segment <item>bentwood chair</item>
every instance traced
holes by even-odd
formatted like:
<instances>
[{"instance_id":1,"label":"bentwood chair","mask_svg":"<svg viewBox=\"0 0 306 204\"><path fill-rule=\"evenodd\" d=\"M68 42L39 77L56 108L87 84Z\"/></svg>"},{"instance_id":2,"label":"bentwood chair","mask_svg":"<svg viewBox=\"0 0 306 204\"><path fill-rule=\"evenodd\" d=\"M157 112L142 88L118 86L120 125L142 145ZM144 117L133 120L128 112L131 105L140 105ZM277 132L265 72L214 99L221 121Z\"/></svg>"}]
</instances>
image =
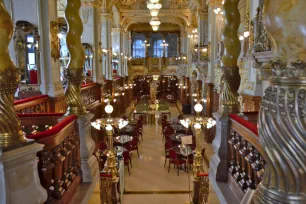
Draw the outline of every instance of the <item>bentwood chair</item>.
<instances>
[{"instance_id":1,"label":"bentwood chair","mask_svg":"<svg viewBox=\"0 0 306 204\"><path fill-rule=\"evenodd\" d=\"M178 154L174 151L176 150L170 149L169 150L169 162L168 173L170 170L170 165L173 164L175 168L176 166L177 168L177 176L179 176L179 172L181 164L182 165L184 165L185 170L186 168L186 160L183 159L178 157Z\"/></svg>"},{"instance_id":2,"label":"bentwood chair","mask_svg":"<svg viewBox=\"0 0 306 204\"><path fill-rule=\"evenodd\" d=\"M130 163L130 153L127 151L125 151L123 152L124 166L127 166L129 175L130 175L130 171L129 167Z\"/></svg>"},{"instance_id":3,"label":"bentwood chair","mask_svg":"<svg viewBox=\"0 0 306 204\"><path fill-rule=\"evenodd\" d=\"M133 139L130 143L130 151L132 152L136 150L138 155L138 159L139 157L139 153L138 146L139 140L137 138L133 138Z\"/></svg>"},{"instance_id":4,"label":"bentwood chair","mask_svg":"<svg viewBox=\"0 0 306 204\"><path fill-rule=\"evenodd\" d=\"M163 138L162 139L166 138L165 137L165 129L167 125L167 121L166 120L162 120L162 132Z\"/></svg>"},{"instance_id":5,"label":"bentwood chair","mask_svg":"<svg viewBox=\"0 0 306 204\"><path fill-rule=\"evenodd\" d=\"M165 146L165 160L164 167L166 164L168 158L169 160L169 149L173 148L173 145L171 139L170 141L166 141Z\"/></svg>"}]
</instances>

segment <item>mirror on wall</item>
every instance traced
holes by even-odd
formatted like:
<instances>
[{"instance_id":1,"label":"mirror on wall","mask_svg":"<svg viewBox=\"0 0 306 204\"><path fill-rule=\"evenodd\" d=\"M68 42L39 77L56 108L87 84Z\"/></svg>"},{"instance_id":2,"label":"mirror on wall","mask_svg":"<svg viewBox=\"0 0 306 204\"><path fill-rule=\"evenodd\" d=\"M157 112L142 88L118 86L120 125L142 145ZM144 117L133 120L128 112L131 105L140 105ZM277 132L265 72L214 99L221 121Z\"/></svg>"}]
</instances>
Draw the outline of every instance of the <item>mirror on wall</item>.
<instances>
[{"instance_id":1,"label":"mirror on wall","mask_svg":"<svg viewBox=\"0 0 306 204\"><path fill-rule=\"evenodd\" d=\"M93 49L91 45L87 43L82 43L83 49L84 47L85 57L85 62L83 68L84 68L84 72L85 80L88 81L92 81L93 58Z\"/></svg>"},{"instance_id":2,"label":"mirror on wall","mask_svg":"<svg viewBox=\"0 0 306 204\"><path fill-rule=\"evenodd\" d=\"M38 31L37 27L30 23L26 21L17 21L16 24L14 36L14 46L16 58L16 64L19 71L21 80L21 84L25 84L38 85L39 83L39 64L40 66L39 59L39 38Z\"/></svg>"},{"instance_id":3,"label":"mirror on wall","mask_svg":"<svg viewBox=\"0 0 306 204\"><path fill-rule=\"evenodd\" d=\"M67 30L67 26L65 22L64 21L63 23L64 19L58 19L59 25L58 23L59 28L58 39L59 37L60 45L60 68L61 80L64 85L65 83L65 70L68 64L69 60L69 52L66 41Z\"/></svg>"}]
</instances>

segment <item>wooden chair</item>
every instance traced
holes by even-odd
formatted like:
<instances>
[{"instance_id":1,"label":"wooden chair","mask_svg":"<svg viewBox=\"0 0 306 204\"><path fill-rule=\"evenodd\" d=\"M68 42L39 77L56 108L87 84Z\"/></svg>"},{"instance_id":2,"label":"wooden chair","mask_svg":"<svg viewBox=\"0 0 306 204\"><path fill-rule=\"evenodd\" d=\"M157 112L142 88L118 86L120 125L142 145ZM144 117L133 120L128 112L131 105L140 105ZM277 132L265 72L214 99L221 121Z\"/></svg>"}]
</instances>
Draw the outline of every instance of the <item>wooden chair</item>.
<instances>
[{"instance_id":1,"label":"wooden chair","mask_svg":"<svg viewBox=\"0 0 306 204\"><path fill-rule=\"evenodd\" d=\"M164 167L166 164L168 158L169 160L169 149L173 148L173 146L172 141L167 141L165 144L165 160Z\"/></svg>"},{"instance_id":2,"label":"wooden chair","mask_svg":"<svg viewBox=\"0 0 306 204\"><path fill-rule=\"evenodd\" d=\"M133 138L133 139L130 143L130 151L132 152L136 150L139 158L139 152L138 147L139 139L135 138Z\"/></svg>"},{"instance_id":3,"label":"wooden chair","mask_svg":"<svg viewBox=\"0 0 306 204\"><path fill-rule=\"evenodd\" d=\"M175 168L177 165L177 176L179 176L179 172L180 166L184 164L185 170L186 168L186 160L183 159L178 157L177 152L176 154L175 150L171 149L169 149L169 161L168 174L170 170L170 165L173 164Z\"/></svg>"},{"instance_id":4,"label":"wooden chair","mask_svg":"<svg viewBox=\"0 0 306 204\"><path fill-rule=\"evenodd\" d=\"M123 154L124 162L124 166L127 166L128 168L129 175L130 175L130 171L129 167L130 163L130 153L128 151L124 151Z\"/></svg>"}]
</instances>

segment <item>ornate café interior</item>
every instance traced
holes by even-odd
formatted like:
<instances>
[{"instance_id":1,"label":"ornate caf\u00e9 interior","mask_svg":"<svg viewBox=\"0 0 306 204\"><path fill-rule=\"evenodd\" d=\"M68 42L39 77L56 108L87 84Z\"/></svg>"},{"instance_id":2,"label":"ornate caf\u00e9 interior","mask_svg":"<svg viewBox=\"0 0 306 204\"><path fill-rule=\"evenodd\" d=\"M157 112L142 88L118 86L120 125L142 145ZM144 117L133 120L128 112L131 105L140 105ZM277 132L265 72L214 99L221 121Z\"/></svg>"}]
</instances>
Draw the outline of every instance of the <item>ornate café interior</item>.
<instances>
[{"instance_id":1,"label":"ornate caf\u00e9 interior","mask_svg":"<svg viewBox=\"0 0 306 204\"><path fill-rule=\"evenodd\" d=\"M306 0L0 0L0 204L207 204L306 204Z\"/></svg>"}]
</instances>

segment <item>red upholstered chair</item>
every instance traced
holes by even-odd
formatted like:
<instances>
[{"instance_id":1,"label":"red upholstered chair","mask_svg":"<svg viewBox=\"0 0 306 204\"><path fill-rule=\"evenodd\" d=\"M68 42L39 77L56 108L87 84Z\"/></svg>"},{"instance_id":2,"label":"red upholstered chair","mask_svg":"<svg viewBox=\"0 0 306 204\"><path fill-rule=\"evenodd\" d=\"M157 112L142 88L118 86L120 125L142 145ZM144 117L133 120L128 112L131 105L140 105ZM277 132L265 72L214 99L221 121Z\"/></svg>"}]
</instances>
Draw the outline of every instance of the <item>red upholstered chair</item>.
<instances>
[{"instance_id":1,"label":"red upholstered chair","mask_svg":"<svg viewBox=\"0 0 306 204\"><path fill-rule=\"evenodd\" d=\"M130 143L130 151L132 152L136 150L139 158L139 152L138 147L139 139L135 138L133 138L133 139Z\"/></svg>"},{"instance_id":2,"label":"red upholstered chair","mask_svg":"<svg viewBox=\"0 0 306 204\"><path fill-rule=\"evenodd\" d=\"M171 126L168 126L166 127L164 132L165 136L169 136L173 134L174 134L175 131L174 130Z\"/></svg>"},{"instance_id":3,"label":"red upholstered chair","mask_svg":"<svg viewBox=\"0 0 306 204\"><path fill-rule=\"evenodd\" d=\"M164 167L166 164L168 158L169 160L169 148L170 150L173 146L171 139L170 141L166 141L165 146L165 160Z\"/></svg>"},{"instance_id":4,"label":"red upholstered chair","mask_svg":"<svg viewBox=\"0 0 306 204\"><path fill-rule=\"evenodd\" d=\"M164 132L167 125L167 121L166 120L162 120L162 132L163 138L162 139L166 138L165 137L165 133Z\"/></svg>"},{"instance_id":5,"label":"red upholstered chair","mask_svg":"<svg viewBox=\"0 0 306 204\"><path fill-rule=\"evenodd\" d=\"M186 133L186 135L193 135L193 130L192 132L191 128L189 128Z\"/></svg>"},{"instance_id":6,"label":"red upholstered chair","mask_svg":"<svg viewBox=\"0 0 306 204\"><path fill-rule=\"evenodd\" d=\"M177 167L177 175L179 175L179 172L180 166L184 164L185 170L186 168L186 160L183 159L178 157L177 152L176 154L175 150L171 149L169 149L169 162L168 173L170 170L170 165L173 164L174 164L174 167Z\"/></svg>"},{"instance_id":7,"label":"red upholstered chair","mask_svg":"<svg viewBox=\"0 0 306 204\"><path fill-rule=\"evenodd\" d=\"M124 162L124 166L127 166L128 168L129 175L130 175L130 171L129 167L130 163L130 153L128 151L124 151L123 154Z\"/></svg>"}]
</instances>

